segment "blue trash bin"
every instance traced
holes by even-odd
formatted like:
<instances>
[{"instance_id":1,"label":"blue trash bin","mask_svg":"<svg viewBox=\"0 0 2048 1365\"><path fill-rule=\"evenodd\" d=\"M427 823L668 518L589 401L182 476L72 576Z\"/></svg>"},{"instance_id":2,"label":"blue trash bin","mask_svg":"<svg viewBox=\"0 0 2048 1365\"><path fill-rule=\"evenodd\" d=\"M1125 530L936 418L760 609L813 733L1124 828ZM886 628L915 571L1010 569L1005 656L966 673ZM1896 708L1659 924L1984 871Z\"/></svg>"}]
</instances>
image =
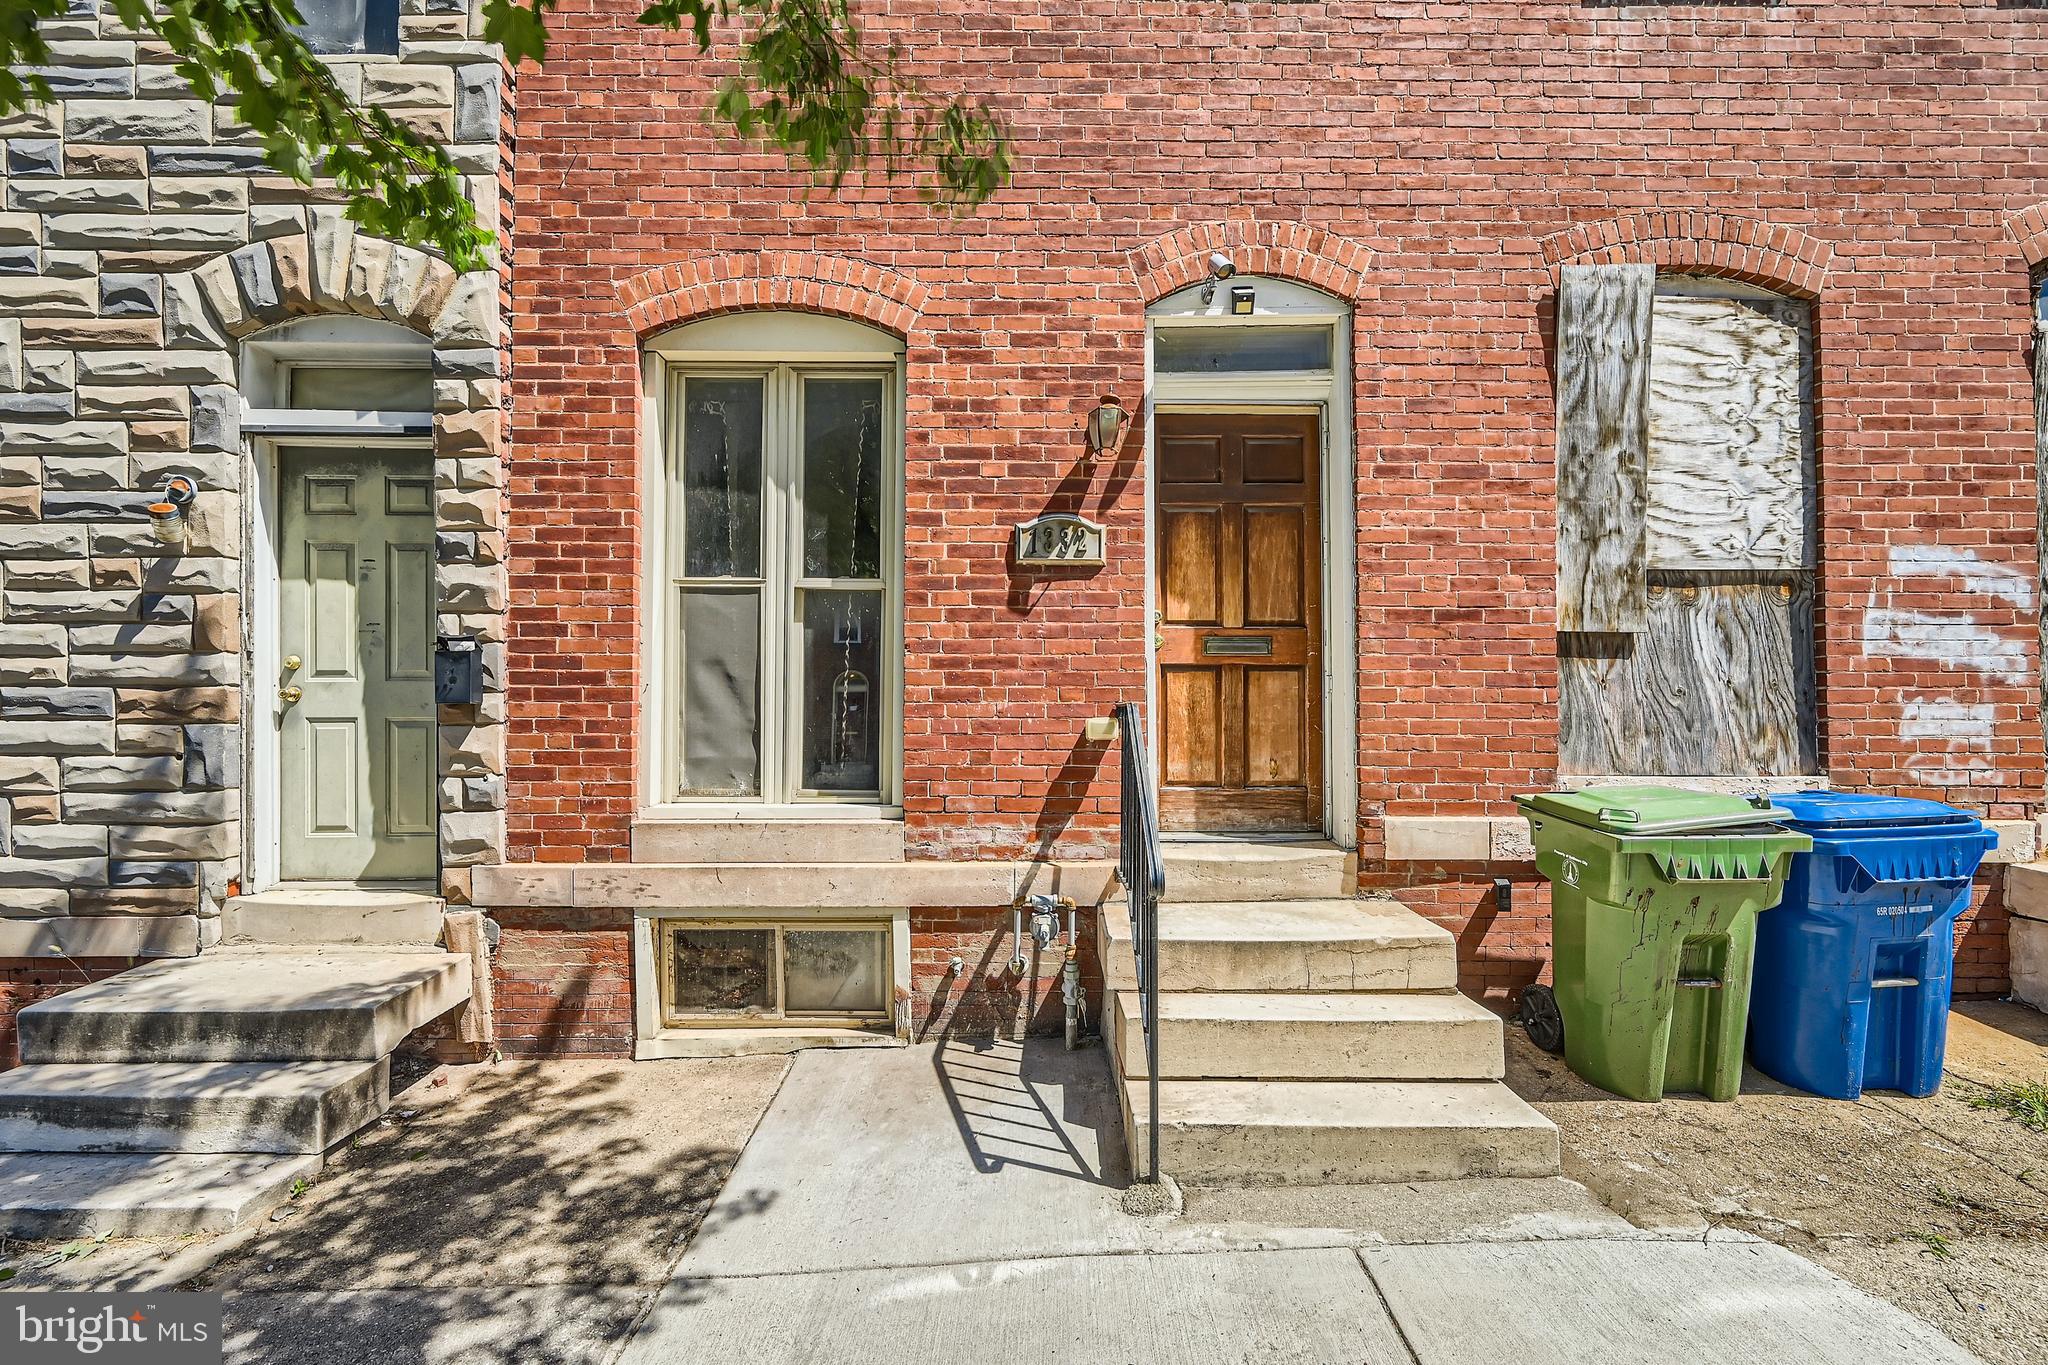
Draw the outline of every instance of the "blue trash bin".
<instances>
[{"instance_id":1,"label":"blue trash bin","mask_svg":"<svg viewBox=\"0 0 2048 1365\"><path fill-rule=\"evenodd\" d=\"M1929 1096L1940 1087L1952 984L1955 918L1967 907L1977 866L1997 842L1996 834L1969 813L1933 801L1826 791L1771 796L1772 803L1794 813L1784 824L1812 836L1813 851L1794 856L1781 903L1759 918L1748 1040L1751 1061L1764 1073L1784 1083L1825 1096L1854 1100L1868 1087Z\"/></svg>"}]
</instances>

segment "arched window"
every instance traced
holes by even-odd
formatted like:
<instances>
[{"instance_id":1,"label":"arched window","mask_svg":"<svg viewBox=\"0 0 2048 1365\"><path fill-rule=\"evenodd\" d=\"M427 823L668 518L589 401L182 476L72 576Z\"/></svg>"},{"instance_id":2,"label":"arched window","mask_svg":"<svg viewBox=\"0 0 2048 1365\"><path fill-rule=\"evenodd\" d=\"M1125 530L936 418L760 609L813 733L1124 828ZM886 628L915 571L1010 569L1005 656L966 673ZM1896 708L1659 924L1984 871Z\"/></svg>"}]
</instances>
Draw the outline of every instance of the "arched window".
<instances>
[{"instance_id":1,"label":"arched window","mask_svg":"<svg viewBox=\"0 0 2048 1365\"><path fill-rule=\"evenodd\" d=\"M655 562L664 697L653 796L656 802L764 805L843 802L893 804L899 642L902 342L862 324L808 314L775 312L718 317L663 333L648 344L648 380L659 417L661 520Z\"/></svg>"}]
</instances>

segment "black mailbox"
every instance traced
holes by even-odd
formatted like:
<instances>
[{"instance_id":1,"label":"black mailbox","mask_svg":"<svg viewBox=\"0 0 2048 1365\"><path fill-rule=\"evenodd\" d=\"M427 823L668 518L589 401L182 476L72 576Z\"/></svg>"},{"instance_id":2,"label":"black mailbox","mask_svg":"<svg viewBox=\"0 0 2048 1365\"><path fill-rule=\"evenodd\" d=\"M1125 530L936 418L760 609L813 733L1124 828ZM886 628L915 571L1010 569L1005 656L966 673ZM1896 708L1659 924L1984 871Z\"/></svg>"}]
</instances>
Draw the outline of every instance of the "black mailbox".
<instances>
[{"instance_id":1,"label":"black mailbox","mask_svg":"<svg viewBox=\"0 0 2048 1365\"><path fill-rule=\"evenodd\" d=\"M481 703L483 695L482 649L476 638L460 635L439 635L437 639L434 663L435 701L437 705L475 705Z\"/></svg>"}]
</instances>

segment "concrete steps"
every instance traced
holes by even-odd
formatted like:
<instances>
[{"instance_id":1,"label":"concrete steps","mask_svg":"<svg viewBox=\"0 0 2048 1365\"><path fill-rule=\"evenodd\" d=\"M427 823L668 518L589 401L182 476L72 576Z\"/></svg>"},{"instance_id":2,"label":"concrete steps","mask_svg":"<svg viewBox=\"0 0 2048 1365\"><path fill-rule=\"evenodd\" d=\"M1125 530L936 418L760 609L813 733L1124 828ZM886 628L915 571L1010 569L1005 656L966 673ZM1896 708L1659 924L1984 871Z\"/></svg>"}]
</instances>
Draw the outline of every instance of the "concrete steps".
<instances>
[{"instance_id":1,"label":"concrete steps","mask_svg":"<svg viewBox=\"0 0 2048 1365\"><path fill-rule=\"evenodd\" d=\"M1497 1080L1505 1073L1501 1020L1485 1007L1459 994L1271 994L1165 993L1159 1007L1161 1075L1174 1078L1390 1080L1403 1079ZM1118 991L1114 1027L1137 1045L1120 1049L1127 1078L1143 1078L1147 1072L1137 992Z\"/></svg>"},{"instance_id":2,"label":"concrete steps","mask_svg":"<svg viewBox=\"0 0 2048 1365\"><path fill-rule=\"evenodd\" d=\"M1280 901L1349 898L1356 888L1356 856L1324 841L1242 841L1198 839L1164 843L1162 850L1166 879L1175 903L1226 901Z\"/></svg>"},{"instance_id":3,"label":"concrete steps","mask_svg":"<svg viewBox=\"0 0 2048 1365\"><path fill-rule=\"evenodd\" d=\"M1347 1184L1558 1174L1560 1157L1555 1126L1500 1083L1429 1081L1333 1081L1161 1080L1160 1107L1161 1168L1184 1183L1216 1185ZM1126 1125L1136 1154L1148 1150L1150 1119L1143 1082L1124 1087Z\"/></svg>"},{"instance_id":4,"label":"concrete steps","mask_svg":"<svg viewBox=\"0 0 2048 1365\"><path fill-rule=\"evenodd\" d=\"M469 993L470 962L466 956L445 953L344 950L305 953L259 949L221 949L194 959L153 963L28 1006L17 1017L18 1042L23 1063L374 1060L390 1053L413 1029L462 1003Z\"/></svg>"},{"instance_id":5,"label":"concrete steps","mask_svg":"<svg viewBox=\"0 0 2048 1365\"><path fill-rule=\"evenodd\" d=\"M463 1004L470 996L471 957L427 948L220 948L194 959L150 964L27 1007L17 1017L22 1066L0 1075L0 1236L39 1238L104 1233L144 1237L222 1231L261 1213L319 1170L322 1152L381 1114L390 1103L388 1054L415 1028Z\"/></svg>"},{"instance_id":6,"label":"concrete steps","mask_svg":"<svg viewBox=\"0 0 2048 1365\"><path fill-rule=\"evenodd\" d=\"M29 1065L0 1074L0 1152L52 1152L321 1153L383 1113L389 1102L389 1057L369 1062L219 1062L147 1064Z\"/></svg>"},{"instance_id":7,"label":"concrete steps","mask_svg":"<svg viewBox=\"0 0 2048 1365\"><path fill-rule=\"evenodd\" d=\"M1160 907L1159 1126L1162 1171L1191 1184L1337 1184L1557 1174L1560 1144L1553 1125L1504 1086L1504 1026L1497 1016L1459 993L1453 936L1394 900L1354 898L1355 862L1328 844L1208 841L1166 844L1167 902ZM1131 1150L1141 1170L1153 1125L1130 920L1124 905L1110 905L1098 917L1098 943L1111 996L1102 1014Z\"/></svg>"},{"instance_id":8,"label":"concrete steps","mask_svg":"<svg viewBox=\"0 0 2048 1365\"><path fill-rule=\"evenodd\" d=\"M1456 950L1451 934L1396 901L1384 899L1317 898L1294 901L1219 901L1164 904L1160 917L1160 975L1165 991L1447 991L1456 987ZM1131 985L1126 969L1134 953L1127 907L1119 904L1106 907L1101 918L1112 986Z\"/></svg>"},{"instance_id":9,"label":"concrete steps","mask_svg":"<svg viewBox=\"0 0 2048 1365\"><path fill-rule=\"evenodd\" d=\"M341 946L432 949L440 943L446 903L440 897L413 891L291 886L227 899L222 908L222 944L229 946L273 945L315 948Z\"/></svg>"},{"instance_id":10,"label":"concrete steps","mask_svg":"<svg viewBox=\"0 0 2048 1365\"><path fill-rule=\"evenodd\" d=\"M125 1237L162 1237L225 1232L262 1214L287 1197L296 1181L313 1179L323 1163L318 1155L282 1156L242 1154L115 1154L0 1153L0 1233L21 1239L52 1239L104 1233Z\"/></svg>"}]
</instances>

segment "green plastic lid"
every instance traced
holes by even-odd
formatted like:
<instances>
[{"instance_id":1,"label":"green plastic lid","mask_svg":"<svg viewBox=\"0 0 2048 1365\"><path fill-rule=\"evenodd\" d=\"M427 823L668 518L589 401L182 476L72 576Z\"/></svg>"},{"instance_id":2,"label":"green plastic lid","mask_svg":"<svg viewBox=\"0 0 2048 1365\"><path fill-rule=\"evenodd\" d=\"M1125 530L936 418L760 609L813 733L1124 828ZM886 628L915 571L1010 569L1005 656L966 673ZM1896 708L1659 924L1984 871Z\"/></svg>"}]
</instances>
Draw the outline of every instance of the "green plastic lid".
<instances>
[{"instance_id":1,"label":"green plastic lid","mask_svg":"<svg viewBox=\"0 0 2048 1365\"><path fill-rule=\"evenodd\" d=\"M1605 787L1578 791L1544 793L1518 798L1525 810L1615 834L1658 834L1715 829L1790 818L1791 814L1765 799L1650 785Z\"/></svg>"}]
</instances>

